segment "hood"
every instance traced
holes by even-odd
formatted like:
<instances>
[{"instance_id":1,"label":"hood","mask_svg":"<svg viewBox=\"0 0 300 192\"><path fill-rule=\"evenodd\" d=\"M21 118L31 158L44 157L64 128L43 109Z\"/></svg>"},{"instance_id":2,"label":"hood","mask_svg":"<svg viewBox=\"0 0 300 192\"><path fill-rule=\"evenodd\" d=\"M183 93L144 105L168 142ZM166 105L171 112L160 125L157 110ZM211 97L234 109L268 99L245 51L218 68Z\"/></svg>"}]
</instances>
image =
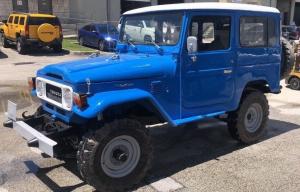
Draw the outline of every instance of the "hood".
<instances>
[{"instance_id":1,"label":"hood","mask_svg":"<svg viewBox=\"0 0 300 192\"><path fill-rule=\"evenodd\" d=\"M47 66L38 71L38 76L53 76L62 78L66 82L73 84L82 83L86 82L86 79L90 79L91 82L107 82L143 78L147 78L157 76L161 76L174 72L176 67L175 63L175 59L170 55L158 55L136 54L120 54L118 59L114 59L110 56L103 57L103 56L92 58L88 58L80 60L72 61Z\"/></svg>"}]
</instances>

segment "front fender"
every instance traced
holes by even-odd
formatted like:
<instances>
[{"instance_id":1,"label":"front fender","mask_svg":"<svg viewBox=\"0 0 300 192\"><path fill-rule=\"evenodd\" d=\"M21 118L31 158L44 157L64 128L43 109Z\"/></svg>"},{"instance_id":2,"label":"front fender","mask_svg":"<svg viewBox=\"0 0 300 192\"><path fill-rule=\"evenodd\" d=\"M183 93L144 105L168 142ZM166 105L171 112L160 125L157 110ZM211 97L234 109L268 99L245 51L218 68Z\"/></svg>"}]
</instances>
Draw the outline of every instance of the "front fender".
<instances>
[{"instance_id":1,"label":"front fender","mask_svg":"<svg viewBox=\"0 0 300 192\"><path fill-rule=\"evenodd\" d=\"M88 106L87 108L83 110L75 106L72 111L79 116L83 118L89 119L97 117L98 114L100 114L106 109L111 106L129 102L145 99L149 100L153 105L161 114L167 122L173 124L172 120L166 112L162 107L150 93L146 91L138 89L126 89L128 90L123 90L104 92L99 93L95 94L88 98Z\"/></svg>"}]
</instances>

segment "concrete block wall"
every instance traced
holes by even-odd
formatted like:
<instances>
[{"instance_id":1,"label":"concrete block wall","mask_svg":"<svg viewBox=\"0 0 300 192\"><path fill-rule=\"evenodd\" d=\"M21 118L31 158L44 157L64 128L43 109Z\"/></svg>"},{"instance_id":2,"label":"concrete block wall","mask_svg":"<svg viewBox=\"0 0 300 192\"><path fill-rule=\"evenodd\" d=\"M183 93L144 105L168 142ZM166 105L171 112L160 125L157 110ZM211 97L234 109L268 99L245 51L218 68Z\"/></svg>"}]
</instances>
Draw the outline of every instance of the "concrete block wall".
<instances>
[{"instance_id":1,"label":"concrete block wall","mask_svg":"<svg viewBox=\"0 0 300 192\"><path fill-rule=\"evenodd\" d=\"M12 5L11 0L1 0L0 3L0 19L3 20L1 19L6 19L9 14L11 13L13 8L12 9Z\"/></svg>"}]
</instances>

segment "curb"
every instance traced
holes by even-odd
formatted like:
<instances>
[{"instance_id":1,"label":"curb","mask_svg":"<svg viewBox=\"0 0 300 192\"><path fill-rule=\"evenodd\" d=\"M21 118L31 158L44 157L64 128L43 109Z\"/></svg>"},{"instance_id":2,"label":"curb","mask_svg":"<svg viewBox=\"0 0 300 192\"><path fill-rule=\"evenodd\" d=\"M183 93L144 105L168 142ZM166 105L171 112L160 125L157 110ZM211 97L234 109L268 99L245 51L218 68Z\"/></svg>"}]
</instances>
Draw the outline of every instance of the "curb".
<instances>
[{"instance_id":1,"label":"curb","mask_svg":"<svg viewBox=\"0 0 300 192\"><path fill-rule=\"evenodd\" d=\"M94 50L96 51L74 51L68 50L70 55L85 56L91 55L91 54L99 52L99 51Z\"/></svg>"},{"instance_id":2,"label":"curb","mask_svg":"<svg viewBox=\"0 0 300 192\"><path fill-rule=\"evenodd\" d=\"M4 86L10 87L12 86L17 87L21 87L19 88L24 87L28 87L28 83L27 80L0 80L0 87L6 87Z\"/></svg>"}]
</instances>

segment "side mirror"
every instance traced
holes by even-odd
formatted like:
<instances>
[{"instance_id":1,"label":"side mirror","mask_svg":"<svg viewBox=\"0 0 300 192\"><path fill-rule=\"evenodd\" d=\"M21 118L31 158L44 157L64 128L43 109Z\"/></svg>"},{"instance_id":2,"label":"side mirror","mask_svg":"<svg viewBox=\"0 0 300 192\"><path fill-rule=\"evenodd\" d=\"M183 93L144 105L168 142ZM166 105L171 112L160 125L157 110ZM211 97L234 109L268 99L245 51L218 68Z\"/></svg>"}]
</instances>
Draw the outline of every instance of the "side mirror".
<instances>
[{"instance_id":1,"label":"side mirror","mask_svg":"<svg viewBox=\"0 0 300 192\"><path fill-rule=\"evenodd\" d=\"M197 52L198 48L197 37L193 36L189 36L187 39L187 49L189 54Z\"/></svg>"},{"instance_id":2,"label":"side mirror","mask_svg":"<svg viewBox=\"0 0 300 192\"><path fill-rule=\"evenodd\" d=\"M7 24L7 20L2 20L3 25L4 24Z\"/></svg>"}]
</instances>

